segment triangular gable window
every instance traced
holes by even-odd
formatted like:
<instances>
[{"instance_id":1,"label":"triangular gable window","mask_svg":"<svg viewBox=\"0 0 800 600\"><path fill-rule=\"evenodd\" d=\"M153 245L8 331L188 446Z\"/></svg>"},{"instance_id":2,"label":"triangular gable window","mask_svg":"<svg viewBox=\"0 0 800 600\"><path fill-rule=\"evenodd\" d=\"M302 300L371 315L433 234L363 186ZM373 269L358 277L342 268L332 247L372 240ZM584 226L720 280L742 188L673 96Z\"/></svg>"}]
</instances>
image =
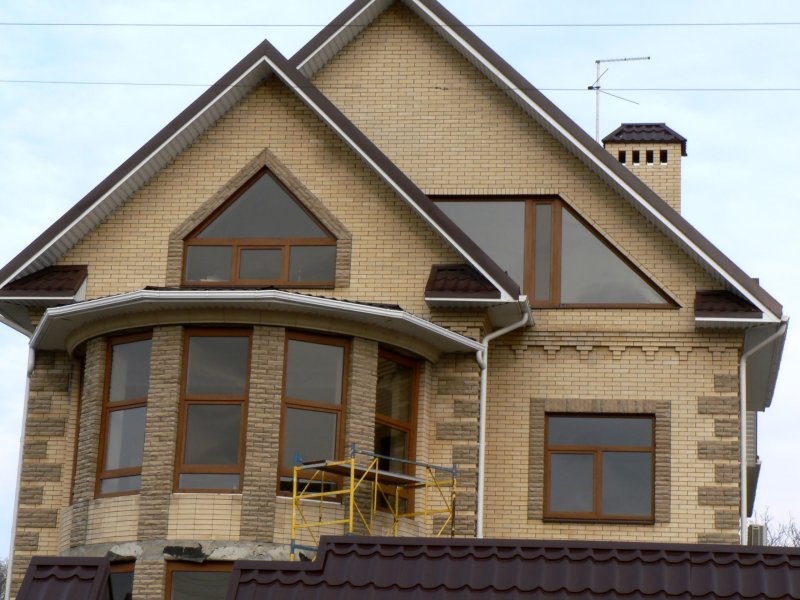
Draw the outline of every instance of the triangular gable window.
<instances>
[{"instance_id":1,"label":"triangular gable window","mask_svg":"<svg viewBox=\"0 0 800 600\"><path fill-rule=\"evenodd\" d=\"M333 286L335 277L336 239L265 169L257 174L196 229L185 241L184 285L292 285L300 287Z\"/></svg>"},{"instance_id":2,"label":"triangular gable window","mask_svg":"<svg viewBox=\"0 0 800 600\"><path fill-rule=\"evenodd\" d=\"M559 199L481 198L462 198L437 198L437 205L494 260L514 278L536 306L596 306L633 307L671 304L666 295L631 263L604 240L586 223L574 214Z\"/></svg>"}]
</instances>

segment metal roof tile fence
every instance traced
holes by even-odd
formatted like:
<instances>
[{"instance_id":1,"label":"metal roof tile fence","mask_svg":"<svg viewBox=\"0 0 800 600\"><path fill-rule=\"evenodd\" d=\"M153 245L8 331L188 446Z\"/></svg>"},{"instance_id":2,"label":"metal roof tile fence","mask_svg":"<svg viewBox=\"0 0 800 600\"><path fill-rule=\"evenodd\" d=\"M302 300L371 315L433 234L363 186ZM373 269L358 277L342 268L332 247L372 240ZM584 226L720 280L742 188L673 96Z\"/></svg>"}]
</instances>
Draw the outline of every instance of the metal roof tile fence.
<instances>
[{"instance_id":1,"label":"metal roof tile fence","mask_svg":"<svg viewBox=\"0 0 800 600\"><path fill-rule=\"evenodd\" d=\"M236 562L227 600L312 599L454 598L485 599L493 598L606 599L693 599L697 598L776 599L800 599L800 550L784 548L540 541L414 538L324 537L314 562L260 562L244 561Z\"/></svg>"}]
</instances>

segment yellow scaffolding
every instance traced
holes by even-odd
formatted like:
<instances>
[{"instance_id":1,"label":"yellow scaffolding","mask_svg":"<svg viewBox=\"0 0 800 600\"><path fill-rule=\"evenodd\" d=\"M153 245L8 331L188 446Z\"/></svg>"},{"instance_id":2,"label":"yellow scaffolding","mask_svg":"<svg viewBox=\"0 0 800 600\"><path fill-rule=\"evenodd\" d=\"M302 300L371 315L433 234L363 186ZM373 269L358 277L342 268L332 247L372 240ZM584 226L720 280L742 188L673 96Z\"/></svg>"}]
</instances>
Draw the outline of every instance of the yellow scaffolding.
<instances>
[{"instance_id":1,"label":"yellow scaffolding","mask_svg":"<svg viewBox=\"0 0 800 600\"><path fill-rule=\"evenodd\" d=\"M302 462L297 461L293 471L290 561L295 559L298 550L316 551L320 542L314 530L326 527L342 525L345 533L354 533L354 528L360 523L369 535L373 535L377 512L390 515L392 536L397 536L401 520L445 514L445 522L433 533L437 538L448 532L452 538L455 532L456 487L457 467L447 467L395 458L357 449L354 445L349 459ZM325 500L338 502L343 499L344 517L337 519L323 519L323 504ZM379 467L388 463L414 466L420 476L396 472ZM356 493L360 490L368 490L371 501L366 516L356 501ZM298 532L307 530L315 546L298 544ZM326 478L326 474L341 479L341 484ZM310 512L317 508L317 519L312 518ZM415 490L422 490L422 499L418 493L412 502Z\"/></svg>"}]
</instances>

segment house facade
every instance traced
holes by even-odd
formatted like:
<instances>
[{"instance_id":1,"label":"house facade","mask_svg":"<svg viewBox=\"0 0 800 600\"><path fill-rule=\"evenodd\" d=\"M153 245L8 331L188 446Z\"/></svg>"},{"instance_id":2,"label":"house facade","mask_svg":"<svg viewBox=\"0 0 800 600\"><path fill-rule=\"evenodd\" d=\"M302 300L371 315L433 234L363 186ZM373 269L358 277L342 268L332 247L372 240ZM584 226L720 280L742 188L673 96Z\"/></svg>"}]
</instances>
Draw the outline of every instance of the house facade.
<instances>
[{"instance_id":1,"label":"house facade","mask_svg":"<svg viewBox=\"0 0 800 600\"><path fill-rule=\"evenodd\" d=\"M30 335L31 349L10 597L14 597L33 555L105 556L136 598L184 597L198 581L207 591L235 559L287 559L291 522L292 468L297 458L343 458L352 445L402 460L457 466L455 533L470 537L734 544L740 541L758 478L754 414L770 404L786 329L782 306L680 217L680 163L687 141L663 124L624 125L600 146L434 0L357 0L289 61L265 41L0 271L0 312L5 323ZM443 525L437 517L414 519L403 534L431 536ZM340 503L318 503L326 519L345 510Z\"/></svg>"}]
</instances>

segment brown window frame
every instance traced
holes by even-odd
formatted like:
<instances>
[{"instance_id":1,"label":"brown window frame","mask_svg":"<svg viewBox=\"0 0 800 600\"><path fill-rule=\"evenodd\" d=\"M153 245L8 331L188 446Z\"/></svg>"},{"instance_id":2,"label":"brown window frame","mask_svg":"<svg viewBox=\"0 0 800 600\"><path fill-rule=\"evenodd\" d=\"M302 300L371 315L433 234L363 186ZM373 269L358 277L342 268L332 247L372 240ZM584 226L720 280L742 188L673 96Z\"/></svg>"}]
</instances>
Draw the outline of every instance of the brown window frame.
<instances>
[{"instance_id":1,"label":"brown window frame","mask_svg":"<svg viewBox=\"0 0 800 600\"><path fill-rule=\"evenodd\" d=\"M98 463L95 484L95 497L109 497L140 494L141 489L121 492L105 493L100 492L102 480L141 475L143 466L120 469L105 470L104 465L107 452L107 430L110 413L122 410L141 408L147 409L148 397L139 398L111 403L109 401L111 372L114 346L145 340L152 340L152 332L145 332L114 337L107 340L105 362L101 420L99 442ZM81 389L83 384L81 379Z\"/></svg>"},{"instance_id":2,"label":"brown window frame","mask_svg":"<svg viewBox=\"0 0 800 600\"><path fill-rule=\"evenodd\" d=\"M110 575L130 573L135 575L135 560L128 561L110 564ZM125 600L114 597L109 594L109 600ZM111 584L111 577L109 577L109 588Z\"/></svg>"},{"instance_id":3,"label":"brown window frame","mask_svg":"<svg viewBox=\"0 0 800 600\"><path fill-rule=\"evenodd\" d=\"M248 409L252 360L252 346L253 330L245 328L193 328L184 330L184 335L180 395L180 403L173 488L175 492L194 493L240 493L243 487ZM242 396L218 395L187 395L187 386L189 345L191 337L248 337L248 352L245 388ZM238 404L240 408L240 423L238 461L236 465L189 465L183 462L186 439L187 418L189 405L231 405ZM202 474L239 474L239 488L180 488L180 475L193 473Z\"/></svg>"},{"instance_id":4,"label":"brown window frame","mask_svg":"<svg viewBox=\"0 0 800 600\"><path fill-rule=\"evenodd\" d=\"M233 570L233 562L226 561L199 563L194 563L178 561L166 561L165 588L164 596L165 600L171 600L172 590L172 580L175 572L227 572L232 574Z\"/></svg>"},{"instance_id":5,"label":"brown window frame","mask_svg":"<svg viewBox=\"0 0 800 600\"><path fill-rule=\"evenodd\" d=\"M641 270L604 237L598 234L595 227L587 221L558 196L534 196L504 195L502 196L433 196L434 202L472 202L515 201L524 203L525 233L523 256L524 281L521 286L527 296L532 307L536 308L605 309L654 309L677 308L677 304L669 297ZM663 303L569 303L565 304L561 302L561 269L562 211L567 211L598 240L641 278L663 299ZM550 205L550 297L546 300L536 300L534 285L536 276L535 268L536 205Z\"/></svg>"},{"instance_id":6,"label":"brown window frame","mask_svg":"<svg viewBox=\"0 0 800 600\"><path fill-rule=\"evenodd\" d=\"M543 519L553 521L568 521L614 523L650 524L655 523L655 494L656 490L655 469L656 449L655 445L656 429L656 418L653 414L571 413L546 413L545 418L544 445L544 486ZM604 515L601 510L602 492L602 456L604 452L649 452L651 457L651 497L650 516ZM550 445L549 440L549 425L551 417L586 418L649 419L652 427L651 446L573 445ZM555 512L550 510L551 454L594 454L594 466L593 470L594 482L594 510L590 513Z\"/></svg>"},{"instance_id":7,"label":"brown window frame","mask_svg":"<svg viewBox=\"0 0 800 600\"><path fill-rule=\"evenodd\" d=\"M419 378L420 366L418 361L383 348L379 348L378 357L400 364L412 369L412 396L410 400L410 422L405 422L382 415L375 411L375 425L382 425L407 433L407 443L405 460L416 461L417 415L419 392ZM414 512L414 499L413 490L402 489L398 495L406 500L408 505L407 512ZM414 475L415 469L413 464L404 464L404 471L405 475ZM393 494L394 490L387 487L386 491Z\"/></svg>"},{"instance_id":8,"label":"brown window frame","mask_svg":"<svg viewBox=\"0 0 800 600\"><path fill-rule=\"evenodd\" d=\"M278 458L277 481L276 489L279 495L288 495L292 493L281 490L281 478L294 478L293 470L283 468L286 415L287 409L292 408L337 414L336 447L332 459L342 458L345 447L347 404L347 395L349 388L350 340L345 338L294 331L287 331L285 336L283 369L281 391L281 403ZM290 340L296 340L311 343L343 347L342 383L341 400L340 405L335 405L297 399L287 398L286 393L286 384L288 364L288 348ZM339 487L341 478L331 477L329 481ZM309 472L309 478L314 473Z\"/></svg>"},{"instance_id":9,"label":"brown window frame","mask_svg":"<svg viewBox=\"0 0 800 600\"><path fill-rule=\"evenodd\" d=\"M181 270L181 285L185 287L250 287L279 286L285 288L334 288L335 281L298 282L290 280L290 260L292 248L314 246L337 246L337 238L297 198L268 168L264 167L255 174L185 238ZM212 238L202 239L196 237L228 208L240 198L262 176L270 176L312 221L326 233L327 237L315 238ZM207 246L230 247L232 251L232 259L230 271L231 279L217 282L186 280L186 267L189 247ZM240 279L239 274L242 250L267 250L269 249L281 250L281 277L274 279Z\"/></svg>"}]
</instances>

